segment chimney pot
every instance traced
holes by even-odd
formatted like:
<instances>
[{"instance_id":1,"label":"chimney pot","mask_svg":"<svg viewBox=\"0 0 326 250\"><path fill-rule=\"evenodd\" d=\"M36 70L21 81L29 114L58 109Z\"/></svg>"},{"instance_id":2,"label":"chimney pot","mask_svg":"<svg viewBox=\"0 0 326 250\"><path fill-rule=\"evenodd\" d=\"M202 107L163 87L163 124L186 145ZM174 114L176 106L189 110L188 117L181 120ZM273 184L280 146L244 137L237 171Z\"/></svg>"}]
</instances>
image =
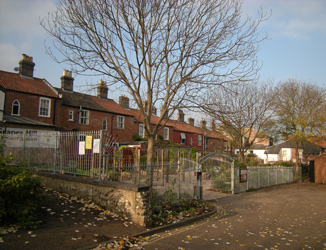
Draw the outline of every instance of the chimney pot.
<instances>
[{"instance_id":1,"label":"chimney pot","mask_svg":"<svg viewBox=\"0 0 326 250\"><path fill-rule=\"evenodd\" d=\"M97 95L98 97L103 99L107 99L108 89L107 84L106 86L106 81L102 81L102 79L100 79L100 82L98 86L97 87Z\"/></svg>"},{"instance_id":2,"label":"chimney pot","mask_svg":"<svg viewBox=\"0 0 326 250\"><path fill-rule=\"evenodd\" d=\"M33 57L29 57L28 55L24 54L22 54L22 58L19 62L19 74L22 75L30 77L33 77L33 73L35 64L33 61Z\"/></svg>"},{"instance_id":3,"label":"chimney pot","mask_svg":"<svg viewBox=\"0 0 326 250\"><path fill-rule=\"evenodd\" d=\"M119 98L119 105L123 107L124 108L130 109L129 108L129 99L128 97L124 95L120 95Z\"/></svg>"},{"instance_id":4,"label":"chimney pot","mask_svg":"<svg viewBox=\"0 0 326 250\"><path fill-rule=\"evenodd\" d=\"M72 72L68 70L63 70L63 74L60 79L61 79L61 87L63 90L72 91L73 91L73 84L74 78L72 78Z\"/></svg>"},{"instance_id":5,"label":"chimney pot","mask_svg":"<svg viewBox=\"0 0 326 250\"><path fill-rule=\"evenodd\" d=\"M188 118L188 124L192 126L194 126L194 118Z\"/></svg>"}]
</instances>

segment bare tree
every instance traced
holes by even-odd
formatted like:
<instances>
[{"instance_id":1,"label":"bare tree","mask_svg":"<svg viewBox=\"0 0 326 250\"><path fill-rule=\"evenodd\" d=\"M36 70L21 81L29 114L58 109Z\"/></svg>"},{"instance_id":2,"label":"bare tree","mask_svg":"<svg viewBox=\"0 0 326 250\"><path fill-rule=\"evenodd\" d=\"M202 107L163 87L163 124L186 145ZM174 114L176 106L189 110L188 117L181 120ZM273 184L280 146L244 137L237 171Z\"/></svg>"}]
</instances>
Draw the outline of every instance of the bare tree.
<instances>
[{"instance_id":1,"label":"bare tree","mask_svg":"<svg viewBox=\"0 0 326 250\"><path fill-rule=\"evenodd\" d=\"M257 31L259 25L265 19L265 15L260 10L256 19L241 16L241 2L237 0L98 0L89 1L81 0L61 0L59 8L42 20L41 24L54 39L53 47L60 52L60 56L55 55L48 47L49 52L55 60L71 64L75 71L80 74L85 73L90 70L94 73L105 77L108 83L124 86L134 100L141 112L148 141L148 148L147 161L152 163L153 157L154 139L157 132L165 123L164 117L167 113L171 116L176 109L190 106L200 91L207 86L225 84L240 80L244 82L249 81L255 78L260 67L256 57L259 43L266 38L259 35ZM161 106L160 120L153 128L150 123L153 105ZM142 104L147 100L147 106Z\"/></svg>"},{"instance_id":2,"label":"bare tree","mask_svg":"<svg viewBox=\"0 0 326 250\"><path fill-rule=\"evenodd\" d=\"M229 86L228 88L223 88L212 90L208 96L207 100L203 100L202 109L209 115L220 123L219 130L228 134L232 141L239 149L240 158L241 162L244 162L244 156L248 149L255 143L261 143L266 140L266 135L269 130L272 123L273 111L273 106L272 89L271 85L263 85L259 86L253 83L251 84L242 84Z\"/></svg>"},{"instance_id":3,"label":"bare tree","mask_svg":"<svg viewBox=\"0 0 326 250\"><path fill-rule=\"evenodd\" d=\"M276 104L275 108L277 112L278 120L278 127L279 133L286 137L293 139L294 145L296 152L296 163L299 167L299 145L304 146L305 141L309 142L312 137L317 137L321 139L326 139L326 89L318 86L318 85L294 79L289 79L286 81L280 82L275 91L275 100Z\"/></svg>"}]
</instances>

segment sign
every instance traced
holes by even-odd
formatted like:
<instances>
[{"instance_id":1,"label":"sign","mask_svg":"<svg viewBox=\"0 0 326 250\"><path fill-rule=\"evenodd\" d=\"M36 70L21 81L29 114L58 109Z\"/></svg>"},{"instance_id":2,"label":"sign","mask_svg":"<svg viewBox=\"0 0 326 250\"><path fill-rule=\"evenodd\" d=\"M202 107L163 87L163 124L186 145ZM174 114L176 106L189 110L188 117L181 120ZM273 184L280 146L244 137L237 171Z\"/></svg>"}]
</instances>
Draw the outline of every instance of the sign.
<instances>
[{"instance_id":1,"label":"sign","mask_svg":"<svg viewBox=\"0 0 326 250\"><path fill-rule=\"evenodd\" d=\"M85 155L85 141L79 141L79 155Z\"/></svg>"},{"instance_id":2,"label":"sign","mask_svg":"<svg viewBox=\"0 0 326 250\"><path fill-rule=\"evenodd\" d=\"M86 149L92 149L92 136L86 136Z\"/></svg>"},{"instance_id":3,"label":"sign","mask_svg":"<svg viewBox=\"0 0 326 250\"><path fill-rule=\"evenodd\" d=\"M29 129L9 128L0 128L0 134L5 137L6 147L11 147L40 148L56 148L56 144L57 132L55 131L49 131Z\"/></svg>"},{"instance_id":4,"label":"sign","mask_svg":"<svg viewBox=\"0 0 326 250\"><path fill-rule=\"evenodd\" d=\"M100 139L94 139L93 142L93 153L99 153L100 151Z\"/></svg>"}]
</instances>

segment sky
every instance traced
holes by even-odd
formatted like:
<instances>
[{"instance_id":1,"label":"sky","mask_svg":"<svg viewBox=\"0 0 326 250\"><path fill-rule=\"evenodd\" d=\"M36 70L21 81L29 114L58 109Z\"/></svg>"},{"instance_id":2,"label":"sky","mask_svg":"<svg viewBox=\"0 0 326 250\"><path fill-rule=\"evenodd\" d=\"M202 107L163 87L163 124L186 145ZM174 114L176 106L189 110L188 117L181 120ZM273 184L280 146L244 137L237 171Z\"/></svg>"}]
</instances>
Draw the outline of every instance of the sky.
<instances>
[{"instance_id":1,"label":"sky","mask_svg":"<svg viewBox=\"0 0 326 250\"><path fill-rule=\"evenodd\" d=\"M277 83L291 78L314 83L326 88L326 65L325 61L326 55L326 0L243 0L243 13L254 17L261 7L267 14L271 14L270 18L261 24L259 31L262 35L268 34L268 40L261 42L258 58L262 63L260 74L261 81L273 81ZM51 39L40 25L40 19L46 16L48 12L56 9L57 0L0 0L0 69L6 71L13 72L23 54L32 56L35 64L34 77L44 78L55 87L60 87L60 79L63 69L70 69L67 65L55 63L46 52L44 43L51 44ZM97 84L101 77L89 77L74 75L74 91L82 91L90 84ZM120 94L126 94L118 90L111 89L108 97L117 101Z\"/></svg>"}]
</instances>

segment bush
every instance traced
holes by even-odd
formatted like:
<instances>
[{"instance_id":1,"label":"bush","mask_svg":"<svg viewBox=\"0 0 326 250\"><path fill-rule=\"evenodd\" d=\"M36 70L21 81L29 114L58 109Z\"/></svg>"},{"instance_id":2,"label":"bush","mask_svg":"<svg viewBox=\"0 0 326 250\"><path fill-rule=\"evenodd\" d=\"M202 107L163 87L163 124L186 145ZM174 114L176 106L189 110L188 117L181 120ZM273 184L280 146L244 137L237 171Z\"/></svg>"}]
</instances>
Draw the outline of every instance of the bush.
<instances>
[{"instance_id":1,"label":"bush","mask_svg":"<svg viewBox=\"0 0 326 250\"><path fill-rule=\"evenodd\" d=\"M23 228L35 228L39 223L38 221L40 213L41 202L43 198L43 190L41 186L41 180L38 178L34 178L32 171L25 166L11 166L10 164L13 158L11 154L6 156L0 155L0 224L7 224L18 223Z\"/></svg>"}]
</instances>

